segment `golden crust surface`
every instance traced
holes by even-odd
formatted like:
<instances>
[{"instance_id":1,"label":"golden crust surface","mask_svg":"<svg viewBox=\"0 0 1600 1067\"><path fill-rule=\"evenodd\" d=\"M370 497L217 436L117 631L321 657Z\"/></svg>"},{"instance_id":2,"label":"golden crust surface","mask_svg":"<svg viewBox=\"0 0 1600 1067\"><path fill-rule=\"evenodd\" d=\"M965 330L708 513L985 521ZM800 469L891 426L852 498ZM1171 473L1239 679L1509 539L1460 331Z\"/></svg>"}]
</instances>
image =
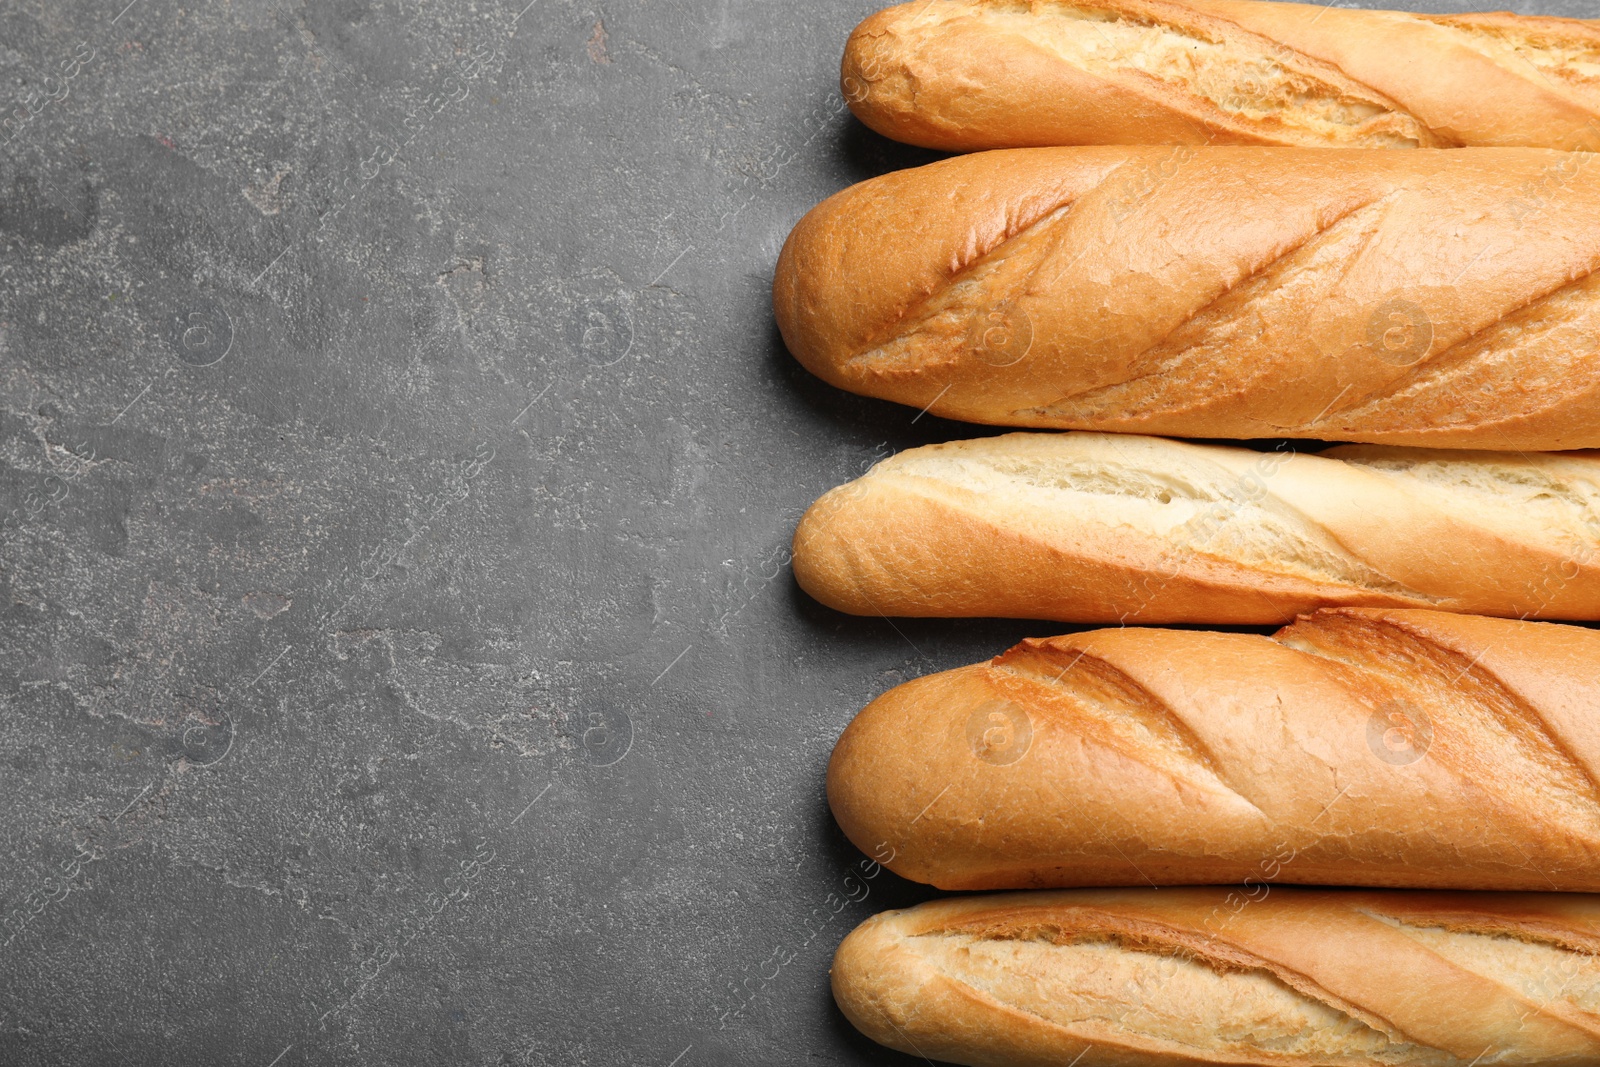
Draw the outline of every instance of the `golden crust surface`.
<instances>
[{"instance_id":1,"label":"golden crust surface","mask_svg":"<svg viewBox=\"0 0 1600 1067\"><path fill-rule=\"evenodd\" d=\"M1411 610L1329 609L1303 618L1273 636L1131 628L1028 641L990 662L932 675L894 687L867 706L843 733L830 761L827 795L838 823L854 843L902 876L950 890L1262 882L1462 889L1600 891L1600 634L1584 628Z\"/></svg>"},{"instance_id":2,"label":"golden crust surface","mask_svg":"<svg viewBox=\"0 0 1600 1067\"><path fill-rule=\"evenodd\" d=\"M793 570L802 589L831 607L858 615L1031 618L1090 623L1168 622L1278 624L1321 606L1430 608L1491 616L1586 620L1600 618L1600 453L1528 454L1342 446L1316 454L1268 452L1131 435L1017 433L908 449L819 499L802 518L794 536Z\"/></svg>"},{"instance_id":3,"label":"golden crust surface","mask_svg":"<svg viewBox=\"0 0 1600 1067\"><path fill-rule=\"evenodd\" d=\"M831 971L835 999L852 1023L878 1042L929 1059L990 1067L1066 1067L1079 1062L1116 1067L1189 1067L1224 1064L1258 1067L1464 1067L1472 1063L1577 1067L1600 1059L1600 899L1585 895L1300 890L1276 887L1260 898L1224 888L1010 893L939 901L872 917L844 939Z\"/></svg>"},{"instance_id":4,"label":"golden crust surface","mask_svg":"<svg viewBox=\"0 0 1600 1067\"><path fill-rule=\"evenodd\" d=\"M894 139L950 151L1088 144L1228 144L1315 147L1600 147L1600 23L1587 20L1493 14L1438 16L1256 0L918 0L870 15L850 36L841 65L841 88L848 103L865 124Z\"/></svg>"},{"instance_id":5,"label":"golden crust surface","mask_svg":"<svg viewBox=\"0 0 1600 1067\"><path fill-rule=\"evenodd\" d=\"M1101 147L987 151L873 179L836 194L802 219L784 245L773 284L776 316L789 350L811 371L838 387L968 421L1011 426L1226 438L1298 437L1449 448L1556 450L1600 445L1600 154L1478 148L1424 153L1323 149Z\"/></svg>"}]
</instances>

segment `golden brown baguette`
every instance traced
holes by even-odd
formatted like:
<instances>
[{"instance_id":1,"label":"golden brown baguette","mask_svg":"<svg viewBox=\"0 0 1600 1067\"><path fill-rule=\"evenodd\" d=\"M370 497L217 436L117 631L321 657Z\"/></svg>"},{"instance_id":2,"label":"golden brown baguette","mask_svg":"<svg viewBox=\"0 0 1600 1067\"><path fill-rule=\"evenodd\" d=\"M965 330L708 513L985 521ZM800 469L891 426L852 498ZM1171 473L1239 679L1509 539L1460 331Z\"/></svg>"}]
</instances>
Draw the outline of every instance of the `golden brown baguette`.
<instances>
[{"instance_id":1,"label":"golden brown baguette","mask_svg":"<svg viewBox=\"0 0 1600 1067\"><path fill-rule=\"evenodd\" d=\"M1131 628L1028 641L990 662L932 675L894 687L867 706L844 732L831 757L826 787L833 813L848 838L906 878L952 889L1237 883L1247 878L1308 884L1470 889L1596 891L1600 880L1600 633L1585 628L1409 610L1329 609L1300 620L1272 636Z\"/></svg>"},{"instance_id":2,"label":"golden brown baguette","mask_svg":"<svg viewBox=\"0 0 1600 1067\"><path fill-rule=\"evenodd\" d=\"M849 38L840 72L844 97L863 122L887 137L948 151L1083 144L1227 144L1326 147L1530 146L1570 149L1600 147L1600 22L1496 13L1437 16L1252 0L1095 0L1091 3L999 0L915 0L867 18Z\"/></svg>"},{"instance_id":3,"label":"golden brown baguette","mask_svg":"<svg viewBox=\"0 0 1600 1067\"><path fill-rule=\"evenodd\" d=\"M1507 454L1340 445L1317 454L1268 452L1139 436L1083 433L1015 434L912 448L877 464L864 476L824 495L804 514L793 540L793 569L800 587L830 607L858 615L1033 618L1072 622L1169 622L1277 624L1320 606L1417 607L1497 616L1587 620L1600 618L1600 452Z\"/></svg>"},{"instance_id":4,"label":"golden brown baguette","mask_svg":"<svg viewBox=\"0 0 1600 1067\"><path fill-rule=\"evenodd\" d=\"M1600 1061L1600 898L1585 895L1273 890L1255 901L1225 888L1199 889L1015 893L939 901L871 917L843 941L833 962L832 981L835 1000L856 1028L883 1044L926 1059L990 1067L1169 1067L1228 1064L1258 1067L1591 1067Z\"/></svg>"},{"instance_id":5,"label":"golden brown baguette","mask_svg":"<svg viewBox=\"0 0 1600 1067\"><path fill-rule=\"evenodd\" d=\"M994 424L1228 438L1299 437L1462 448L1548 450L1600 446L1600 180L1600 156L1517 149L1404 152L1293 149L1112 147L1016 150L960 157L866 181L825 201L797 224L779 259L774 285L776 317L788 346L806 367L835 386L965 420Z\"/></svg>"}]
</instances>

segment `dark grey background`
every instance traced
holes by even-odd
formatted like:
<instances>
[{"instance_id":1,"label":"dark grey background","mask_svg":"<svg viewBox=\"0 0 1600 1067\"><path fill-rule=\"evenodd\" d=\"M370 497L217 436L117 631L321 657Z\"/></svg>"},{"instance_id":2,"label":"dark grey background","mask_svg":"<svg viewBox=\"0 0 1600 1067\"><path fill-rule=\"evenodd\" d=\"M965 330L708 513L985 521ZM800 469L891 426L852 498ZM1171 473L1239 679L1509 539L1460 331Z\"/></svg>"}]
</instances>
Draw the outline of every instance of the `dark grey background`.
<instances>
[{"instance_id":1,"label":"dark grey background","mask_svg":"<svg viewBox=\"0 0 1600 1067\"><path fill-rule=\"evenodd\" d=\"M1051 624L855 620L819 608L796 590L785 563L793 524L811 499L896 449L981 432L828 389L791 362L770 320L769 276L789 226L842 185L934 156L884 142L848 117L835 86L842 42L871 0L362 2L0 2L0 103L16 120L0 155L0 1064L704 1064L908 1062L859 1038L831 1005L825 974L834 945L866 914L928 895L886 873L869 880L827 816L821 780L832 741L860 705L904 678L983 658ZM1550 1L1517 10L1597 16L1595 3Z\"/></svg>"}]
</instances>

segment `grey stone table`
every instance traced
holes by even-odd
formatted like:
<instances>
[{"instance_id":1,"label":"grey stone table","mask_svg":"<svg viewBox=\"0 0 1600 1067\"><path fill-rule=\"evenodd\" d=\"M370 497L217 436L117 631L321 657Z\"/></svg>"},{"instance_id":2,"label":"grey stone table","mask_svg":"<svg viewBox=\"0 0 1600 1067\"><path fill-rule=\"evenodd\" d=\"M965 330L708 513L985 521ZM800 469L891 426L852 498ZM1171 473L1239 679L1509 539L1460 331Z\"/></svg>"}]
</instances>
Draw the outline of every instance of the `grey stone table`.
<instances>
[{"instance_id":1,"label":"grey stone table","mask_svg":"<svg viewBox=\"0 0 1600 1067\"><path fill-rule=\"evenodd\" d=\"M835 89L839 49L868 0L692 4L674 0L460 2L6 0L0 12L0 540L0 1063L141 1065L910 1063L859 1038L831 1005L825 971L838 939L869 913L929 896L884 872L871 879L826 813L822 775L832 742L856 708L898 680L989 656L1039 624L857 620L822 609L798 592L785 564L793 522L815 496L896 449L981 432L833 391L793 364L772 325L767 286L782 239L803 211L844 184L934 157L872 136L848 116ZM1518 9L1600 15L1586 0Z\"/></svg>"}]
</instances>

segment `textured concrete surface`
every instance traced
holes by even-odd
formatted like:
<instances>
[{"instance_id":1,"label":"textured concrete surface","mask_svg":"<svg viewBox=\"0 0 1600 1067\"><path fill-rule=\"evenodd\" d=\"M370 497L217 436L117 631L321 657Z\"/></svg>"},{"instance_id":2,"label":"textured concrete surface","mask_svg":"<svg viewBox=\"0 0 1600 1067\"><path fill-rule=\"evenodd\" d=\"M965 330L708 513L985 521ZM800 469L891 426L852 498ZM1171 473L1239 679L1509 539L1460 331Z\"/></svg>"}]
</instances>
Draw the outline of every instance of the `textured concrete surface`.
<instances>
[{"instance_id":1,"label":"textured concrete surface","mask_svg":"<svg viewBox=\"0 0 1600 1067\"><path fill-rule=\"evenodd\" d=\"M0 329L0 1064L595 1064L906 1063L857 1037L827 996L826 963L850 925L927 893L864 867L826 815L821 776L833 739L860 704L901 679L989 656L1037 624L856 621L819 608L796 590L786 565L792 524L813 497L898 448L977 432L826 388L793 365L770 322L769 276L786 231L810 205L849 182L932 158L868 134L841 107L835 77L843 38L872 2L508 2L44 0L0 5ZM1600 15L1589 0L1528 2L1518 10Z\"/></svg>"}]
</instances>

